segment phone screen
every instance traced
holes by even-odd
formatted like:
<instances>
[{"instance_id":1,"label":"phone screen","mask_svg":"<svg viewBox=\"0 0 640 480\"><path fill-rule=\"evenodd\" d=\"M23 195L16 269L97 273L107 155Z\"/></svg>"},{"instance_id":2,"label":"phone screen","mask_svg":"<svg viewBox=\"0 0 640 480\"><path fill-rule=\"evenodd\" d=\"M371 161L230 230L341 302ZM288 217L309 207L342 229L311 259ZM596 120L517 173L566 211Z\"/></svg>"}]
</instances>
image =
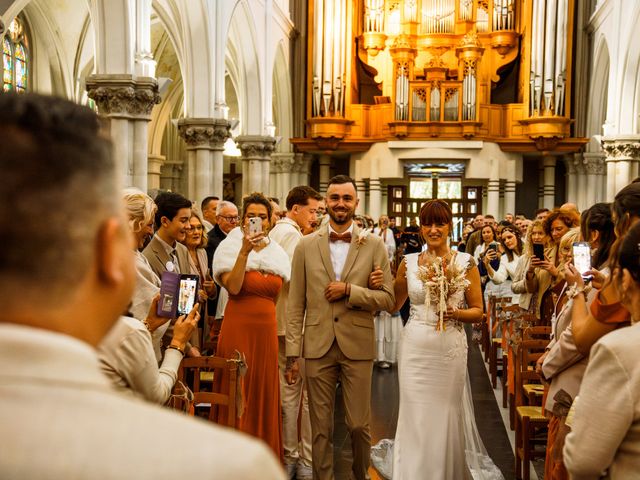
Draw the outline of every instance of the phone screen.
<instances>
[{"instance_id":1,"label":"phone screen","mask_svg":"<svg viewBox=\"0 0 640 480\"><path fill-rule=\"evenodd\" d=\"M544 245L540 244L533 244L533 252L535 256L536 256L538 260L543 261L545 257L544 256Z\"/></svg>"},{"instance_id":2,"label":"phone screen","mask_svg":"<svg viewBox=\"0 0 640 480\"><path fill-rule=\"evenodd\" d=\"M583 277L587 277L586 272L591 270L591 253L589 244L586 242L575 242L573 245L573 261L574 265L578 271Z\"/></svg>"},{"instance_id":3,"label":"phone screen","mask_svg":"<svg viewBox=\"0 0 640 480\"><path fill-rule=\"evenodd\" d=\"M186 315L192 310L194 305L196 302L198 286L198 280L197 276L182 276L180 280L180 284L178 298L178 304L177 315Z\"/></svg>"}]
</instances>

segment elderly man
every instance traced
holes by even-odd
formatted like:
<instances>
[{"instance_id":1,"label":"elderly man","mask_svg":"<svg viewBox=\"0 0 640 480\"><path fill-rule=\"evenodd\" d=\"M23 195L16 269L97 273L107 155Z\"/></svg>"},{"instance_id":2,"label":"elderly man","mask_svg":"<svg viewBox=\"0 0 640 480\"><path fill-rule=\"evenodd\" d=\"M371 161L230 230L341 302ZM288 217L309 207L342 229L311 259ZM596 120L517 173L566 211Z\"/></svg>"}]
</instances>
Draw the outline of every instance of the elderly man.
<instances>
[{"instance_id":1,"label":"elderly man","mask_svg":"<svg viewBox=\"0 0 640 480\"><path fill-rule=\"evenodd\" d=\"M91 478L96 479L139 478L282 479L283 472L265 446L238 433L177 414L115 391L101 371L95 349L130 303L135 279L133 240L122 208L120 188L111 143L99 133L99 120L91 110L65 100L30 94L19 95L8 93L0 95L0 168L4 180L0 195L0 301L3 307L0 316L0 470L2 478Z\"/></svg>"}]
</instances>

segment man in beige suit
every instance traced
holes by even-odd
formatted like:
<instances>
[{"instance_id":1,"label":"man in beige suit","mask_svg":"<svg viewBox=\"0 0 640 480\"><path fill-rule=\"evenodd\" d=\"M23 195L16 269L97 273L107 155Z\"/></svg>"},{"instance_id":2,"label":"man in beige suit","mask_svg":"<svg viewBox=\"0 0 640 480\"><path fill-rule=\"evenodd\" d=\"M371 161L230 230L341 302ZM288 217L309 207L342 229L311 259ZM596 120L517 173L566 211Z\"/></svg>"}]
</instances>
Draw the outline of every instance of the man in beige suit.
<instances>
[{"instance_id":1,"label":"man in beige suit","mask_svg":"<svg viewBox=\"0 0 640 480\"><path fill-rule=\"evenodd\" d=\"M0 190L0 305L0 476L4 479L80 479L113 480L133 477L143 479L259 479L283 480L284 475L276 459L263 444L237 432L179 414L116 391L101 372L95 349L130 302L135 280L132 236L122 208L119 177L110 142L98 133L100 122L93 111L65 100L31 94L0 94L0 168L5 182Z\"/></svg>"},{"instance_id":2,"label":"man in beige suit","mask_svg":"<svg viewBox=\"0 0 640 480\"><path fill-rule=\"evenodd\" d=\"M155 218L156 233L143 251L143 255L146 257L155 273L160 277L168 269L177 273L190 273L189 262L189 254L187 248L180 243L186 238L186 230L190 228L189 220L191 216L191 201L179 194L171 192L160 192L155 200L157 207Z\"/></svg>"},{"instance_id":3,"label":"man in beige suit","mask_svg":"<svg viewBox=\"0 0 640 480\"><path fill-rule=\"evenodd\" d=\"M376 352L373 313L378 310L391 310L394 306L392 279L385 246L379 237L367 234L356 227L352 220L358 203L355 182L347 176L339 175L329 181L326 200L330 220L327 226L300 240L293 257L286 331L287 374L292 382L296 369L296 358L302 356L305 360L313 441L312 454L314 480L334 479L332 441L336 384L339 379L342 386L347 426L351 435L353 458L352 472L355 480L369 479L368 473L371 437L369 430L372 365ZM368 289L368 276L377 267L381 267L385 280L380 290Z\"/></svg>"},{"instance_id":4,"label":"man in beige suit","mask_svg":"<svg viewBox=\"0 0 640 480\"><path fill-rule=\"evenodd\" d=\"M190 273L189 253L187 248L181 243L186 238L186 230L190 228L191 209L192 205L191 201L179 194L171 192L160 192L155 199L157 210L155 216L155 222L156 233L142 252L155 274L160 278L164 272L168 270L178 273ZM186 348L186 355L190 357L200 356L199 334L196 328ZM169 344L173 333L173 328L171 324L162 340L161 351Z\"/></svg>"}]
</instances>

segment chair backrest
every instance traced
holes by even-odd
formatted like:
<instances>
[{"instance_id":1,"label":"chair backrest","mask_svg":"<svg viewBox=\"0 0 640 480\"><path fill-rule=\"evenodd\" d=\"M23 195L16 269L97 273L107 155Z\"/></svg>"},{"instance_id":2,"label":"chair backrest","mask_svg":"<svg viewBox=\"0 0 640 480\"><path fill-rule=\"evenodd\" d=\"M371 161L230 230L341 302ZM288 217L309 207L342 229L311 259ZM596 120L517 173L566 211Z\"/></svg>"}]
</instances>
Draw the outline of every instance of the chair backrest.
<instances>
[{"instance_id":1,"label":"chair backrest","mask_svg":"<svg viewBox=\"0 0 640 480\"><path fill-rule=\"evenodd\" d=\"M545 340L549 341L552 329L552 326L530 326L523 329L522 336L523 340Z\"/></svg>"},{"instance_id":2,"label":"chair backrest","mask_svg":"<svg viewBox=\"0 0 640 480\"><path fill-rule=\"evenodd\" d=\"M208 420L219 423L235 428L237 424L236 405L236 397L238 386L238 363L234 360L218 357L205 356L193 358L184 358L181 363L178 378L184 383L190 387L194 394L194 406L209 406ZM217 406L223 406L227 408L228 415L226 421L219 419L217 413ZM214 377L204 382L212 391L203 390L203 380L200 374L210 371ZM221 391L213 391L214 388Z\"/></svg>"},{"instance_id":3,"label":"chair backrest","mask_svg":"<svg viewBox=\"0 0 640 480\"><path fill-rule=\"evenodd\" d=\"M536 362L544 352L546 347L549 343L549 339L531 339L527 340L522 340L518 346L514 368L515 368L515 386L516 406L522 405L523 394L522 393L522 386L527 383L538 383L540 379L539 375L535 370L535 366Z\"/></svg>"}]
</instances>

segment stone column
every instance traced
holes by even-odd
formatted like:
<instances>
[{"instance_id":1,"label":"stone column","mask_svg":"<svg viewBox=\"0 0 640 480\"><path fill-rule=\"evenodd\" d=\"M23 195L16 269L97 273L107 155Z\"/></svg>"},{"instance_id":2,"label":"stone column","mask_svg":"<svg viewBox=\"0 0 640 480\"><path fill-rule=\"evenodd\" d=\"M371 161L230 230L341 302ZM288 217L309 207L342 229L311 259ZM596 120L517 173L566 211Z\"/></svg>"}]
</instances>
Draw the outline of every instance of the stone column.
<instances>
[{"instance_id":1,"label":"stone column","mask_svg":"<svg viewBox=\"0 0 640 480\"><path fill-rule=\"evenodd\" d=\"M577 201L578 184L577 183L577 173L576 164L578 160L580 154L573 155L568 155L564 157L564 161L566 168L566 182L567 202L574 202L581 208Z\"/></svg>"},{"instance_id":2,"label":"stone column","mask_svg":"<svg viewBox=\"0 0 640 480\"><path fill-rule=\"evenodd\" d=\"M616 193L638 176L638 167L640 160L640 135L633 135L629 134L612 137L604 137L602 140L602 146L606 156L608 181L607 186L607 199L612 200Z\"/></svg>"},{"instance_id":3,"label":"stone column","mask_svg":"<svg viewBox=\"0 0 640 480\"><path fill-rule=\"evenodd\" d=\"M126 186L134 186L146 192L148 188L148 146L147 131L153 107L161 101L156 79L151 77L138 77L128 74L107 74L97 75L93 74L86 78L86 87L88 96L95 101L98 108L98 113L108 118L110 134L114 145L114 156Z\"/></svg>"},{"instance_id":4,"label":"stone column","mask_svg":"<svg viewBox=\"0 0 640 480\"><path fill-rule=\"evenodd\" d=\"M576 169L576 197L571 201L575 202L579 209L583 208L587 201L587 195L586 188L587 182L585 169L582 156L581 154L577 154L574 161L574 165Z\"/></svg>"},{"instance_id":5,"label":"stone column","mask_svg":"<svg viewBox=\"0 0 640 480\"><path fill-rule=\"evenodd\" d=\"M379 219L381 212L381 184L379 176L378 158L373 158L371 161L369 185L369 207L367 213L373 218L375 223Z\"/></svg>"},{"instance_id":6,"label":"stone column","mask_svg":"<svg viewBox=\"0 0 640 480\"><path fill-rule=\"evenodd\" d=\"M285 203L287 195L292 188L299 185L297 181L297 174L295 170L295 153L274 153L271 157L271 169L275 172L276 185L275 194L280 200L283 207ZM272 192L275 192L272 187Z\"/></svg>"},{"instance_id":7,"label":"stone column","mask_svg":"<svg viewBox=\"0 0 640 480\"><path fill-rule=\"evenodd\" d=\"M302 154L299 153L295 155L295 170L298 172L297 185L309 185L310 177L310 169L313 158L311 154L306 153Z\"/></svg>"},{"instance_id":8,"label":"stone column","mask_svg":"<svg viewBox=\"0 0 640 480\"><path fill-rule=\"evenodd\" d=\"M358 205L356 209L356 214L361 215L365 213L366 205L366 185L363 178L362 173L362 158L354 158L354 178L357 192L357 196L359 200Z\"/></svg>"},{"instance_id":9,"label":"stone column","mask_svg":"<svg viewBox=\"0 0 640 480\"><path fill-rule=\"evenodd\" d=\"M164 155L148 155L148 190L160 189L161 170L166 158Z\"/></svg>"},{"instance_id":10,"label":"stone column","mask_svg":"<svg viewBox=\"0 0 640 480\"><path fill-rule=\"evenodd\" d=\"M269 165L271 155L275 149L276 139L270 136L254 135L244 135L236 138L236 142L242 153L242 173L243 177L242 182L242 196L254 192L260 192L268 194L269 188Z\"/></svg>"},{"instance_id":11,"label":"stone column","mask_svg":"<svg viewBox=\"0 0 640 480\"><path fill-rule=\"evenodd\" d=\"M319 187L321 195L326 195L327 188L330 177L331 156L326 154L322 154L319 159Z\"/></svg>"},{"instance_id":12,"label":"stone column","mask_svg":"<svg viewBox=\"0 0 640 480\"><path fill-rule=\"evenodd\" d=\"M199 202L207 196L213 195L223 199L223 179L224 167L223 158L224 144L230 136L230 124L227 120L210 118L183 118L178 121L178 132L187 145L187 156L189 185L188 190L189 198Z\"/></svg>"},{"instance_id":13,"label":"stone column","mask_svg":"<svg viewBox=\"0 0 640 480\"><path fill-rule=\"evenodd\" d=\"M509 213L516 214L516 180L505 180L504 189L504 214Z\"/></svg>"},{"instance_id":14,"label":"stone column","mask_svg":"<svg viewBox=\"0 0 640 480\"><path fill-rule=\"evenodd\" d=\"M606 172L606 164L604 154L600 153L583 153L583 163L585 168L587 181L586 182L586 191L588 192L587 203L584 207L589 207L595 203L604 201L604 176Z\"/></svg>"},{"instance_id":15,"label":"stone column","mask_svg":"<svg viewBox=\"0 0 640 480\"><path fill-rule=\"evenodd\" d=\"M490 160L491 167L490 168L487 192L487 204L486 213L493 215L498 219L500 214L499 208L500 206L500 185L499 170L500 164L499 160L494 158Z\"/></svg>"},{"instance_id":16,"label":"stone column","mask_svg":"<svg viewBox=\"0 0 640 480\"><path fill-rule=\"evenodd\" d=\"M544 174L543 193L543 204L545 208L553 209L555 204L555 176L556 158L553 156L545 156L543 159Z\"/></svg>"}]
</instances>

